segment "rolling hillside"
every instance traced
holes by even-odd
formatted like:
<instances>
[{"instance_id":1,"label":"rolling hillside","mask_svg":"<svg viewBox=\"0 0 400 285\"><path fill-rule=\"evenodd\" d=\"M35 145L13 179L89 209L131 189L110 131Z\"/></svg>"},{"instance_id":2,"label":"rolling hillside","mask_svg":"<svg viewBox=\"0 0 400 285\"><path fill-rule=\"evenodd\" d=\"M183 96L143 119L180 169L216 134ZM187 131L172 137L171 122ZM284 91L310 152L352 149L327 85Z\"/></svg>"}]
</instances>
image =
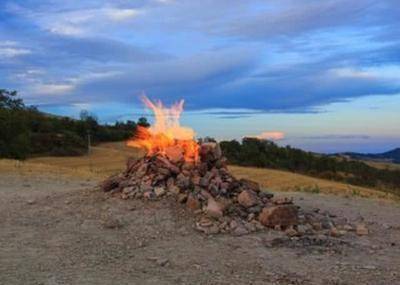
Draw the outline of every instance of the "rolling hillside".
<instances>
[{"instance_id":1,"label":"rolling hillside","mask_svg":"<svg viewBox=\"0 0 400 285\"><path fill-rule=\"evenodd\" d=\"M373 154L367 154L351 152L347 152L339 154L337 155L343 155L353 159L371 161L384 162L388 162L400 164L400 148L397 148L383 153Z\"/></svg>"},{"instance_id":2,"label":"rolling hillside","mask_svg":"<svg viewBox=\"0 0 400 285\"><path fill-rule=\"evenodd\" d=\"M136 149L126 147L123 143L105 143L98 146L94 147L90 156L72 157L43 157L30 159L23 163L17 163L20 171L29 171L34 172L41 169L46 172L51 171L61 174L73 174L94 177L98 179L102 179L125 168L125 162L128 156L138 157L144 154ZM343 183L336 182L284 171L261 168L230 166L230 169L234 175L240 178L248 178L256 181L265 187L275 191L300 191L314 193L329 193L356 196L360 196L380 198L393 197L391 194L376 190L363 187L354 186ZM6 169L10 162L11 161L0 161L0 171ZM10 164L16 165L15 162Z\"/></svg>"}]
</instances>

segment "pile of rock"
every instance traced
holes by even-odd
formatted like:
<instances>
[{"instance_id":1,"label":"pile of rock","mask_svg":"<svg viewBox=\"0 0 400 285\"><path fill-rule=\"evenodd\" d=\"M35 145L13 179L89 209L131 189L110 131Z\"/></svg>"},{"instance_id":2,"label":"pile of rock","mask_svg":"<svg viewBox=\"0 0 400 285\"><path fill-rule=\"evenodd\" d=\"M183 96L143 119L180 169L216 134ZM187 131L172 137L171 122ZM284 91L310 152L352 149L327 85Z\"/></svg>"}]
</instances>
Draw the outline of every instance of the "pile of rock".
<instances>
[{"instance_id":1,"label":"pile of rock","mask_svg":"<svg viewBox=\"0 0 400 285\"><path fill-rule=\"evenodd\" d=\"M102 189L115 195L120 195L122 199L159 199L165 196L174 196L179 203L186 204L187 208L194 212L197 218L196 228L204 233L212 234L229 232L238 235L244 234L262 229L266 227L285 230L298 224L298 207L294 205L290 199L282 198L274 198L273 194L262 191L257 183L246 179L237 179L230 174L227 168L226 160L222 155L219 145L215 143L205 143L200 146L199 155L199 161L195 163L186 161L179 147L169 147L163 155L159 154L137 160L129 160L125 171L118 175L110 177L101 184Z\"/></svg>"}]
</instances>

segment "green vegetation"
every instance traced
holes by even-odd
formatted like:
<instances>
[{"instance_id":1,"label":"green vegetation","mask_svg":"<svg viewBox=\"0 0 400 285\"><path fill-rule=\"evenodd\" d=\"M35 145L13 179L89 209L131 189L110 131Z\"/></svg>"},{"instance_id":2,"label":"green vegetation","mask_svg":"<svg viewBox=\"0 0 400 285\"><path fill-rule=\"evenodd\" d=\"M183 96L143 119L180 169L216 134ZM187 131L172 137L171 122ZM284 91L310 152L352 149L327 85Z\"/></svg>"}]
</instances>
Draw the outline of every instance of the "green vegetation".
<instances>
[{"instance_id":1,"label":"green vegetation","mask_svg":"<svg viewBox=\"0 0 400 285\"><path fill-rule=\"evenodd\" d=\"M288 146L284 147L280 147L273 142L260 140L253 138L245 138L241 143L237 141L225 141L221 142L221 147L225 155L228 159L230 163L243 166L267 167L270 168L287 170L326 179L338 181L361 186L371 187L394 193L400 195L400 170L377 169L363 162L336 158L304 151Z\"/></svg>"},{"instance_id":2,"label":"green vegetation","mask_svg":"<svg viewBox=\"0 0 400 285\"><path fill-rule=\"evenodd\" d=\"M0 89L0 157L22 159L32 156L39 155L54 155L59 156L76 155L80 155L86 152L88 136L89 134L93 144L101 142L125 140L133 135L136 129L137 124L143 126L148 127L149 125L146 118L139 118L138 124L132 121L122 122L117 122L113 125L101 125L95 116L86 111L82 111L80 115L80 119L76 120L66 117L55 116L40 112L34 107L29 107L25 106L22 100L17 96L17 92L4 90Z\"/></svg>"}]
</instances>

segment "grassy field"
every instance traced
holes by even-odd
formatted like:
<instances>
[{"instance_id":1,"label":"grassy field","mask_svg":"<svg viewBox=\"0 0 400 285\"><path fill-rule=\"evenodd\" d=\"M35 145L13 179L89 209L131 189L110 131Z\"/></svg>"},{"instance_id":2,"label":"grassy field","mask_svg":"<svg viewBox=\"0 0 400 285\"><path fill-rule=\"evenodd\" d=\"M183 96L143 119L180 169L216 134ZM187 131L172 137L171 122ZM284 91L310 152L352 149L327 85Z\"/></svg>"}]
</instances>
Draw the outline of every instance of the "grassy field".
<instances>
[{"instance_id":1,"label":"grassy field","mask_svg":"<svg viewBox=\"0 0 400 285\"><path fill-rule=\"evenodd\" d=\"M33 158L23 162L12 160L0 160L0 171L18 171L25 174L43 173L47 173L55 175L68 175L98 179L102 179L112 174L117 173L125 168L125 163L128 157L139 157L144 154L136 149L126 147L123 143L106 143L99 146L93 147L90 155L75 157L45 157ZM249 178L274 191L301 191L315 193L321 193L380 198L393 198L393 195L380 191L363 187L354 186L342 183L320 179L284 171L249 167L229 166L231 171L237 178Z\"/></svg>"}]
</instances>

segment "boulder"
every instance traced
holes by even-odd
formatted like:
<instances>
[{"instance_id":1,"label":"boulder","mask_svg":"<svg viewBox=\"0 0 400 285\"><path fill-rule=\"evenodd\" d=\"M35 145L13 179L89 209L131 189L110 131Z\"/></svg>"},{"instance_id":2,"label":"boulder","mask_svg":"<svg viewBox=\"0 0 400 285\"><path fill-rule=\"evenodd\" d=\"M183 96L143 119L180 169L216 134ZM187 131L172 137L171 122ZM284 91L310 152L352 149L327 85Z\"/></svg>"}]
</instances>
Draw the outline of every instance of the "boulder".
<instances>
[{"instance_id":1,"label":"boulder","mask_svg":"<svg viewBox=\"0 0 400 285\"><path fill-rule=\"evenodd\" d=\"M248 190L243 190L238 196L238 200L239 204L246 208L249 208L258 204L258 198L256 194L252 191Z\"/></svg>"},{"instance_id":2,"label":"boulder","mask_svg":"<svg viewBox=\"0 0 400 285\"><path fill-rule=\"evenodd\" d=\"M264 226L271 227L280 226L285 227L298 224L298 210L296 206L292 205L280 205L276 206L268 207L263 208L263 209L259 216L259 220Z\"/></svg>"},{"instance_id":3,"label":"boulder","mask_svg":"<svg viewBox=\"0 0 400 285\"><path fill-rule=\"evenodd\" d=\"M223 213L222 208L214 199L210 197L208 200L207 206L205 210L206 214L211 217L215 218L219 218L223 216Z\"/></svg>"}]
</instances>

